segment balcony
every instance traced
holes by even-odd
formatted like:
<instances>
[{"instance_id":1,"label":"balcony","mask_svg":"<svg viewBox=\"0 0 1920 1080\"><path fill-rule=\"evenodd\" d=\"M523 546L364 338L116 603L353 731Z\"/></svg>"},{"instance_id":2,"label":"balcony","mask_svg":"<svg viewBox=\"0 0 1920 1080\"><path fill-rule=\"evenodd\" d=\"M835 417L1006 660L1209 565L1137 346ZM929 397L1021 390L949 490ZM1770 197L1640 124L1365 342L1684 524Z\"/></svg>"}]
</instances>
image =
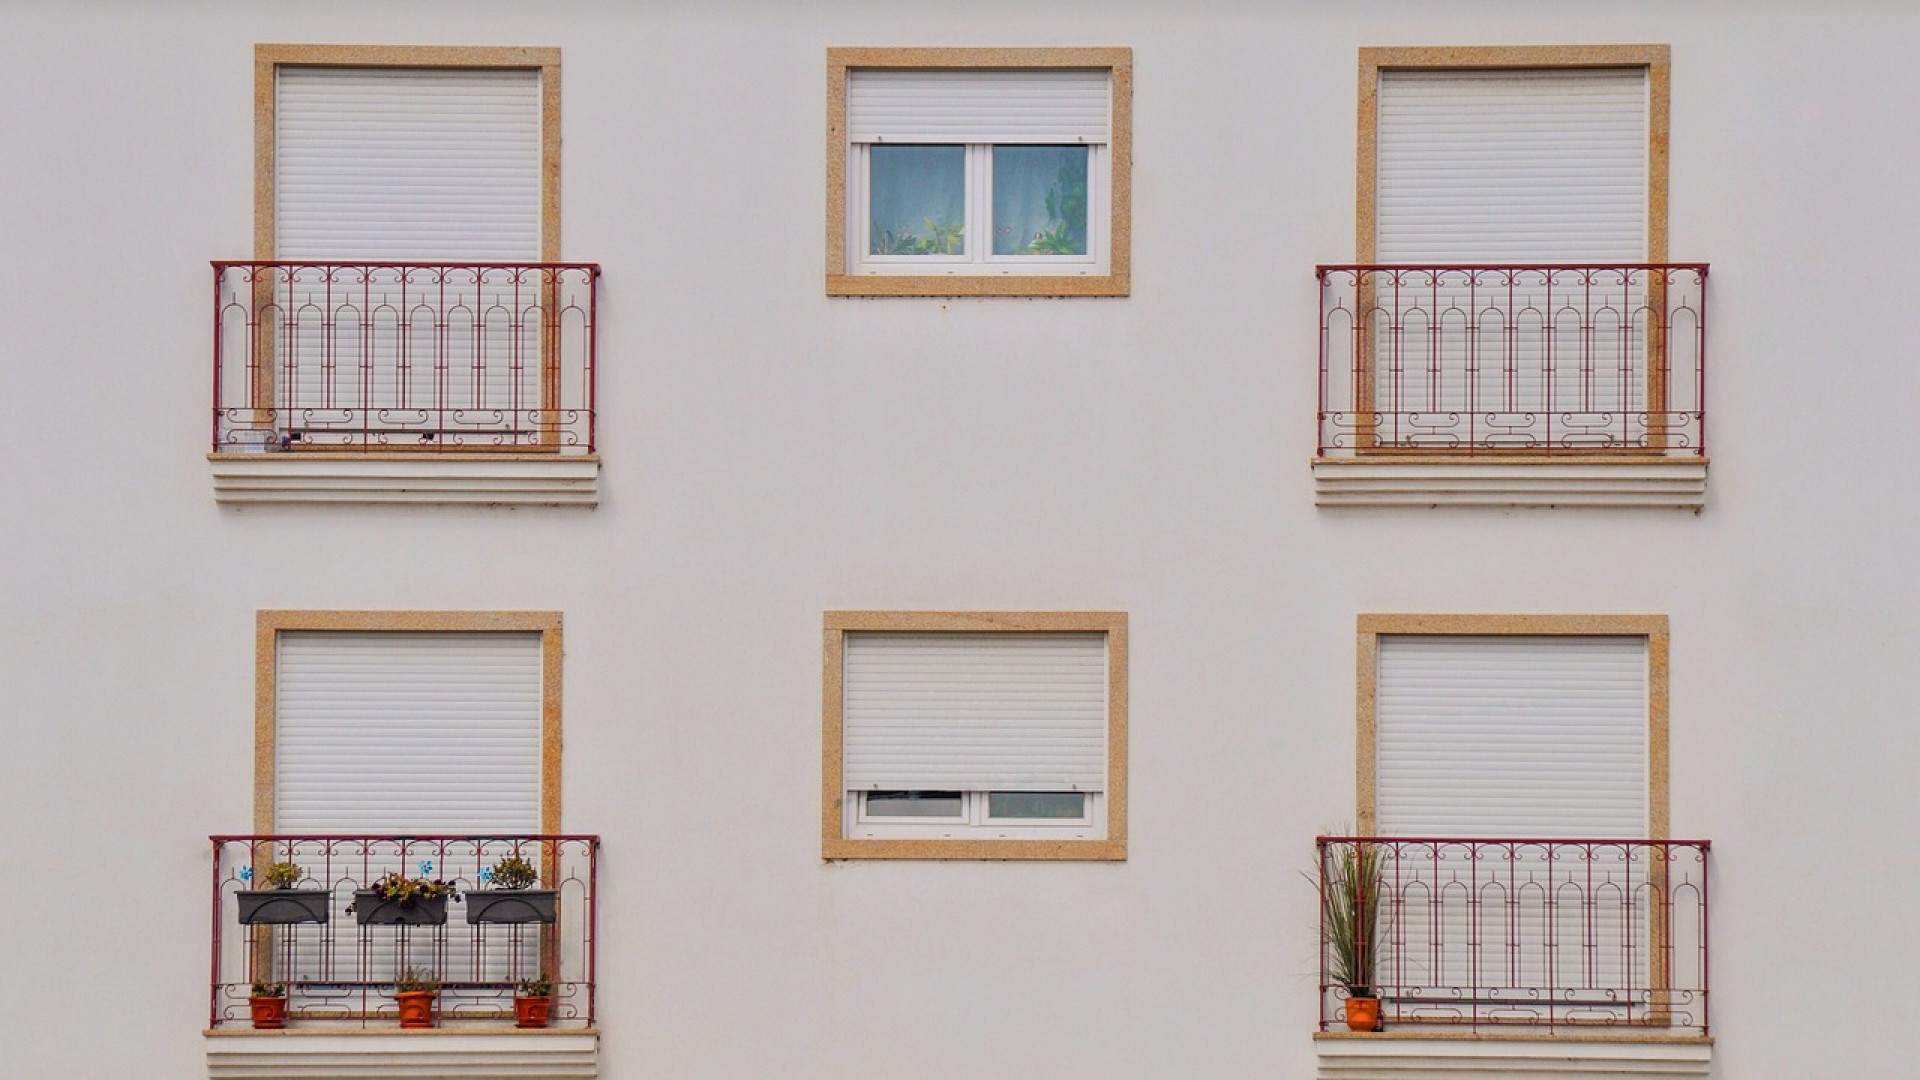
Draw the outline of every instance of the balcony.
<instances>
[{"instance_id":1,"label":"balcony","mask_svg":"<svg viewBox=\"0 0 1920 1080\"><path fill-rule=\"evenodd\" d=\"M587 1078L597 1075L596 980L598 837L589 835L459 836L212 836L211 971L207 1041L209 1076L238 1078L316 1075L371 1078L416 1075L528 1075ZM402 910L361 892L386 873L394 872L450 882L462 894L435 923L427 906ZM438 983L427 1031L401 1031L394 982L410 971ZM549 1027L516 1025L516 996L523 982L543 975L551 981ZM285 986L285 1027L259 1031L248 1000L255 983ZM537 890L505 890L492 885L493 868L510 855L522 858L538 872ZM266 889L268 867L293 862L300 878L291 889Z\"/></svg>"},{"instance_id":2,"label":"balcony","mask_svg":"<svg viewBox=\"0 0 1920 1080\"><path fill-rule=\"evenodd\" d=\"M215 262L212 452L217 498L223 502L360 501L592 504L595 500L597 264L494 264Z\"/></svg>"},{"instance_id":3,"label":"balcony","mask_svg":"<svg viewBox=\"0 0 1920 1080\"><path fill-rule=\"evenodd\" d=\"M1706 264L1612 264L1608 265L1464 266L1359 265L1319 267L1320 307L1318 444L1314 470L1320 505L1653 505L1698 508L1704 501L1706 466L1705 422Z\"/></svg>"},{"instance_id":4,"label":"balcony","mask_svg":"<svg viewBox=\"0 0 1920 1080\"><path fill-rule=\"evenodd\" d=\"M1343 896L1337 883L1356 854L1376 861L1377 887L1357 891L1372 899L1378 922L1370 964L1382 1020L1377 1033L1347 1034L1348 988L1334 977L1341 965L1323 904L1319 986L1320 1074L1350 1076L1363 1058L1367 1075L1442 1075L1504 1059L1507 1070L1531 1052L1559 1061L1637 1061L1628 1071L1663 1076L1705 1075L1710 1031L1708 977L1708 840L1428 839L1387 837L1320 837L1318 843L1322 895Z\"/></svg>"}]
</instances>

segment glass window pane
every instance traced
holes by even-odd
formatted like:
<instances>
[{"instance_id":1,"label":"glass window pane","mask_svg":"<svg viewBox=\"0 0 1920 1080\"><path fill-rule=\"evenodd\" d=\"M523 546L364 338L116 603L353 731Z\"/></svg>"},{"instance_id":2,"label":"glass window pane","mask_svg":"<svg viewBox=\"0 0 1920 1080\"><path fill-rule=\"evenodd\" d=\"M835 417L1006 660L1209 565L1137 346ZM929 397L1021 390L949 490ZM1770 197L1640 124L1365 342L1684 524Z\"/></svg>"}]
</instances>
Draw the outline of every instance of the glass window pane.
<instances>
[{"instance_id":1,"label":"glass window pane","mask_svg":"<svg viewBox=\"0 0 1920 1080\"><path fill-rule=\"evenodd\" d=\"M959 817L962 813L963 797L961 792L941 791L874 791L865 794L865 812L870 817Z\"/></svg>"},{"instance_id":2,"label":"glass window pane","mask_svg":"<svg viewBox=\"0 0 1920 1080\"><path fill-rule=\"evenodd\" d=\"M965 146L954 145L871 145L869 159L870 255L964 255L965 186Z\"/></svg>"},{"instance_id":3,"label":"glass window pane","mask_svg":"<svg viewBox=\"0 0 1920 1080\"><path fill-rule=\"evenodd\" d=\"M1084 146L1046 146L1004 145L993 147L993 252L997 255L1087 255L1089 149Z\"/></svg>"},{"instance_id":4,"label":"glass window pane","mask_svg":"<svg viewBox=\"0 0 1920 1080\"><path fill-rule=\"evenodd\" d=\"M1055 792L997 792L989 792L988 814L991 819L1081 819L1085 817L1085 796L1081 793Z\"/></svg>"}]
</instances>

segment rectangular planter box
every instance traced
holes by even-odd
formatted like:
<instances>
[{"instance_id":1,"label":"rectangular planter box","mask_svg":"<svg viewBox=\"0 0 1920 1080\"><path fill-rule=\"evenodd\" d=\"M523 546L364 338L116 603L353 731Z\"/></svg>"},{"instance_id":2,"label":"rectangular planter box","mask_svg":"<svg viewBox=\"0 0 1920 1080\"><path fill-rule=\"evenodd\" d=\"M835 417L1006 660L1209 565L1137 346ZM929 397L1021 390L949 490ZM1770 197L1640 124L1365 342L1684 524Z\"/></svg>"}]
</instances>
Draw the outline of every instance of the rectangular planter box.
<instances>
[{"instance_id":1,"label":"rectangular planter box","mask_svg":"<svg viewBox=\"0 0 1920 1080\"><path fill-rule=\"evenodd\" d=\"M442 925L446 922L448 897L423 898L407 904L385 899L375 890L368 889L355 891L354 907L358 923L362 925Z\"/></svg>"},{"instance_id":2,"label":"rectangular planter box","mask_svg":"<svg viewBox=\"0 0 1920 1080\"><path fill-rule=\"evenodd\" d=\"M468 923L503 923L507 924L552 923L556 917L556 889L522 889L518 890L481 890L465 892L466 916Z\"/></svg>"},{"instance_id":3,"label":"rectangular planter box","mask_svg":"<svg viewBox=\"0 0 1920 1080\"><path fill-rule=\"evenodd\" d=\"M242 925L266 924L327 923L329 919L331 893L325 890L281 889L277 890L241 890L236 893L238 904L238 920Z\"/></svg>"}]
</instances>

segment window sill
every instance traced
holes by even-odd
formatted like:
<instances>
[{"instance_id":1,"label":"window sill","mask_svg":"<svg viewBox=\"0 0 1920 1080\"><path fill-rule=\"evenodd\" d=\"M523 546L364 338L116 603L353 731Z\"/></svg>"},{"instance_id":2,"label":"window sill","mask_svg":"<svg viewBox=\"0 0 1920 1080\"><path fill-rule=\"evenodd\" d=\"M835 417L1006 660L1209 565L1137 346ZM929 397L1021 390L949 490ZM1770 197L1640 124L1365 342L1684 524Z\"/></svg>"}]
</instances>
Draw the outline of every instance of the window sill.
<instances>
[{"instance_id":1,"label":"window sill","mask_svg":"<svg viewBox=\"0 0 1920 1080\"><path fill-rule=\"evenodd\" d=\"M598 455L515 454L501 453L450 455L393 452L389 453L209 453L216 502L223 504L427 504L597 506L599 462Z\"/></svg>"},{"instance_id":2,"label":"window sill","mask_svg":"<svg viewBox=\"0 0 1920 1080\"><path fill-rule=\"evenodd\" d=\"M598 1076L598 1031L590 1029L524 1031L508 1028L482 1031L436 1029L421 1031L209 1031L205 1035L208 1075L213 1080L273 1080L294 1075L367 1080L414 1080L420 1076L592 1078Z\"/></svg>"},{"instance_id":3,"label":"window sill","mask_svg":"<svg viewBox=\"0 0 1920 1080\"><path fill-rule=\"evenodd\" d=\"M1483 457L1446 459L1442 457L1398 458L1372 456L1313 459L1314 501L1320 506L1641 507L1701 509L1705 502L1708 461L1703 457L1671 458L1646 457L1616 458L1593 456L1562 460Z\"/></svg>"},{"instance_id":4,"label":"window sill","mask_svg":"<svg viewBox=\"0 0 1920 1080\"><path fill-rule=\"evenodd\" d=\"M1712 1037L1617 1034L1567 1034L1405 1033L1389 1031L1381 1033L1322 1032L1314 1034L1318 1080L1409 1080L1458 1076L1516 1075L1545 1080L1628 1074L1646 1080L1688 1080L1710 1076Z\"/></svg>"},{"instance_id":5,"label":"window sill","mask_svg":"<svg viewBox=\"0 0 1920 1080\"><path fill-rule=\"evenodd\" d=\"M910 296L933 297L984 296L1060 297L1071 296L1128 296L1130 288L1126 274L1052 275L977 274L867 274L853 275L828 273L825 290L829 296Z\"/></svg>"},{"instance_id":6,"label":"window sill","mask_svg":"<svg viewBox=\"0 0 1920 1080\"><path fill-rule=\"evenodd\" d=\"M980 860L1125 861L1126 842L1109 840L949 839L866 839L828 838L823 841L823 858L827 860Z\"/></svg>"}]
</instances>

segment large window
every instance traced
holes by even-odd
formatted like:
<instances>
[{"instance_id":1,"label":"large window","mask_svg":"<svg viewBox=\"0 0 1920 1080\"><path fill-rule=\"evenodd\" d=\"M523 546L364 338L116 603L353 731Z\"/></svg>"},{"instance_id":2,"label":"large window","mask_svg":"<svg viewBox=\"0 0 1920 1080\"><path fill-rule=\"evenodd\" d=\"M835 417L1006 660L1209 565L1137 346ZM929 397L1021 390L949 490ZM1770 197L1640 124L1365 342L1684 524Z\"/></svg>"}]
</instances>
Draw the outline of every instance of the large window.
<instances>
[{"instance_id":1,"label":"large window","mask_svg":"<svg viewBox=\"0 0 1920 1080\"><path fill-rule=\"evenodd\" d=\"M843 294L1122 294L1126 292L1131 53L1124 49L834 49L829 52L830 99L828 291Z\"/></svg>"},{"instance_id":2,"label":"large window","mask_svg":"<svg viewBox=\"0 0 1920 1080\"><path fill-rule=\"evenodd\" d=\"M1377 615L1359 619L1359 832L1382 867L1377 984L1391 1024L1523 1024L1545 1029L1594 1025L1661 1027L1690 1021L1703 983L1691 965L1703 948L1702 848L1667 842L1667 622L1663 616L1517 616Z\"/></svg>"},{"instance_id":3,"label":"large window","mask_svg":"<svg viewBox=\"0 0 1920 1080\"><path fill-rule=\"evenodd\" d=\"M1544 456L1632 466L1671 459L1703 477L1704 264L1667 264L1668 51L1665 46L1592 46L1556 48L1373 48L1360 50L1356 265L1322 267L1322 402L1320 448L1323 459L1357 455L1418 468L1420 456L1524 463Z\"/></svg>"},{"instance_id":4,"label":"large window","mask_svg":"<svg viewBox=\"0 0 1920 1080\"><path fill-rule=\"evenodd\" d=\"M557 49L259 45L256 51L256 262L228 269L230 291L255 309L250 370L234 372L256 412L271 402L272 414L244 416L287 450L578 450L591 438L578 410L585 402L584 326L590 319L591 270L558 266L559 54Z\"/></svg>"},{"instance_id":5,"label":"large window","mask_svg":"<svg viewBox=\"0 0 1920 1080\"><path fill-rule=\"evenodd\" d=\"M825 702L825 852L828 857L982 858L1120 858L1124 856L1125 615L1120 613L997 613L829 612L826 617Z\"/></svg>"},{"instance_id":6,"label":"large window","mask_svg":"<svg viewBox=\"0 0 1920 1080\"><path fill-rule=\"evenodd\" d=\"M256 719L256 828L258 832L417 835L484 833L507 836L559 832L560 623L558 614L539 612L388 612L264 611L258 616L258 713Z\"/></svg>"}]
</instances>

